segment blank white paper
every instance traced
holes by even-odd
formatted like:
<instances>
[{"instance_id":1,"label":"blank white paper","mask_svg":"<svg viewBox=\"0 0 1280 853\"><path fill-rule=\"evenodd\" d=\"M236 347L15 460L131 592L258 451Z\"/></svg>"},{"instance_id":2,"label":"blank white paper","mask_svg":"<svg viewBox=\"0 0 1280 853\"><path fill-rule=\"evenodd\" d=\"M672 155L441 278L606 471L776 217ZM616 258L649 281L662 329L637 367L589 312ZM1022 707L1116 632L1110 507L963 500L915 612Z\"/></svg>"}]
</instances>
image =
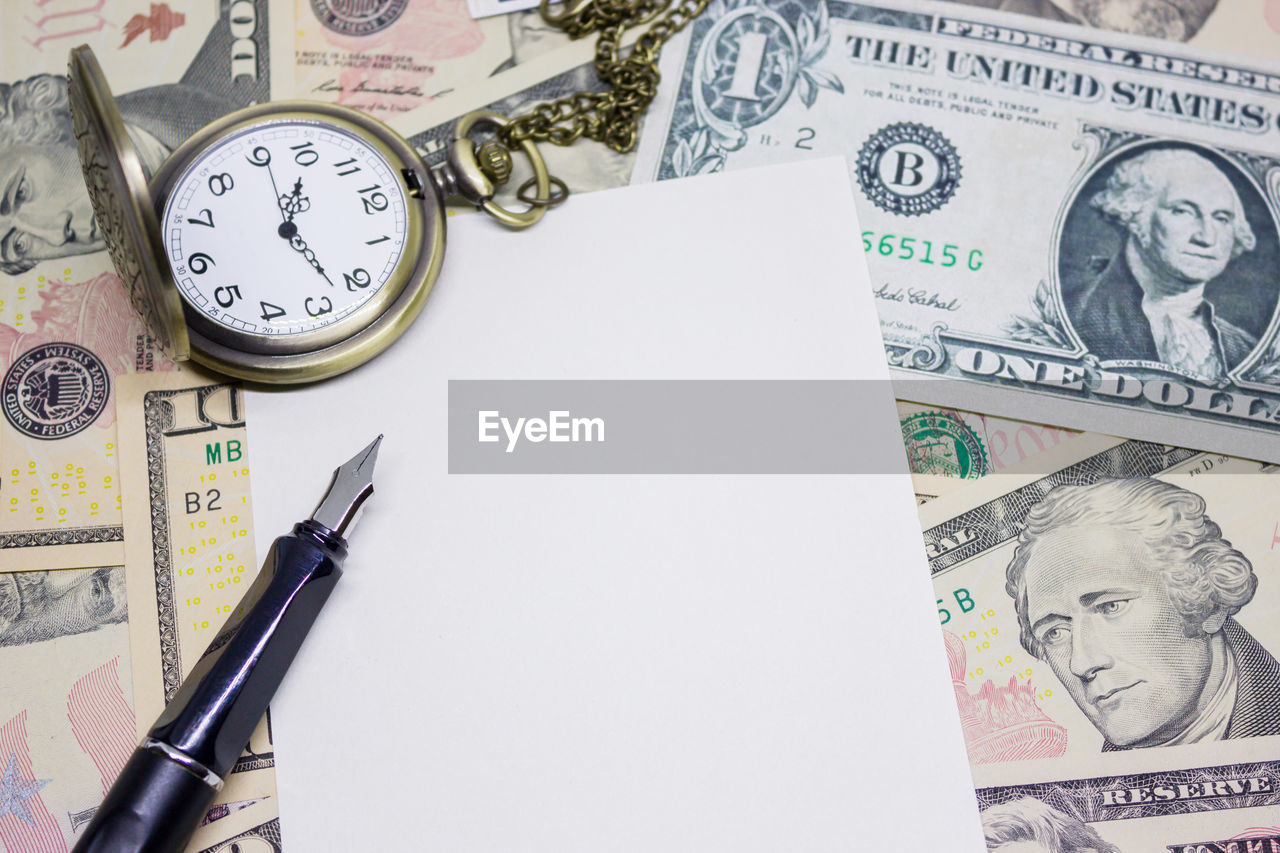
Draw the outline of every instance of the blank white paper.
<instances>
[{"instance_id":1,"label":"blank white paper","mask_svg":"<svg viewBox=\"0 0 1280 853\"><path fill-rule=\"evenodd\" d=\"M447 465L447 381L457 379L884 379L882 398L866 412L868 434L899 430L845 165L834 158L575 196L527 232L510 233L480 215L452 219L443 273L420 319L388 352L350 374L311 387L248 395L247 408L259 553L313 509L335 467L383 432L373 495L351 536L346 571L272 705L283 837L290 850L589 851L980 851L984 848L906 464L896 476L450 476Z\"/></svg>"}]
</instances>

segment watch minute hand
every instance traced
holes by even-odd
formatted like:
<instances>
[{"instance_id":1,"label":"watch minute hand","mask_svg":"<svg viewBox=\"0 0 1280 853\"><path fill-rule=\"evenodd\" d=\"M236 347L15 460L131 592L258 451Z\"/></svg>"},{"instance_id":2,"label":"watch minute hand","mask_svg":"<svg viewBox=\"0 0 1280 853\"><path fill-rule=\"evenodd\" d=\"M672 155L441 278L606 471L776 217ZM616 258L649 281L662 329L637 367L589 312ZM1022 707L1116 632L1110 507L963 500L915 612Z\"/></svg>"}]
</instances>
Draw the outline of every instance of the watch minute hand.
<instances>
[{"instance_id":1,"label":"watch minute hand","mask_svg":"<svg viewBox=\"0 0 1280 853\"><path fill-rule=\"evenodd\" d=\"M278 207L280 206L280 195L274 178L274 174L270 164L271 160L270 153L264 146L257 146L253 152L245 158L253 165L266 168L272 188L273 195L276 196ZM282 207L281 207L282 221L285 215Z\"/></svg>"},{"instance_id":2,"label":"watch minute hand","mask_svg":"<svg viewBox=\"0 0 1280 853\"><path fill-rule=\"evenodd\" d=\"M279 229L281 236L286 238L291 248L301 254L304 258L326 281L332 287L334 286L332 281L328 276L324 268L319 262L313 250L309 248L307 244L297 232L296 226L291 222L285 222Z\"/></svg>"}]
</instances>

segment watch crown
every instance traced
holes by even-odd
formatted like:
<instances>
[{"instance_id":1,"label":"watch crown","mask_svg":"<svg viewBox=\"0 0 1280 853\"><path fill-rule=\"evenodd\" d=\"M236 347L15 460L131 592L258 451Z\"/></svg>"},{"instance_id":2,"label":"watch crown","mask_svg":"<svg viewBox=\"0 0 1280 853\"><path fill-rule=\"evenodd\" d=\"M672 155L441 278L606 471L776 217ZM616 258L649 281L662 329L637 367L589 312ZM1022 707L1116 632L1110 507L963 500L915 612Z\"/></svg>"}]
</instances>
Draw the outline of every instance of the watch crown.
<instances>
[{"instance_id":1,"label":"watch crown","mask_svg":"<svg viewBox=\"0 0 1280 853\"><path fill-rule=\"evenodd\" d=\"M476 151L476 160L482 172L497 185L502 185L507 181L513 171L513 161L510 153L505 147L495 140L489 140L479 145Z\"/></svg>"}]
</instances>

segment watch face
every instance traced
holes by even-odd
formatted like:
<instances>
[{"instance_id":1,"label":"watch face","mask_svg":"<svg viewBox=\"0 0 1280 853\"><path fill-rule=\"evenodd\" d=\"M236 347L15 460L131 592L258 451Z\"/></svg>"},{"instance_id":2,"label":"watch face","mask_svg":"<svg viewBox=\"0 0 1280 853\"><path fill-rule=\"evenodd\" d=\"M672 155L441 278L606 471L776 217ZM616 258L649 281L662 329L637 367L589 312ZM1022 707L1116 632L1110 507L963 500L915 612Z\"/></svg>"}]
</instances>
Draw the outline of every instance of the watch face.
<instances>
[{"instance_id":1,"label":"watch face","mask_svg":"<svg viewBox=\"0 0 1280 853\"><path fill-rule=\"evenodd\" d=\"M162 215L163 244L174 280L197 325L219 337L268 341L283 347L303 336L309 341L362 327L363 307L370 306L394 283L409 231L404 179L376 143L349 128L329 121L290 118L262 122L231 133L199 152L172 185Z\"/></svg>"}]
</instances>

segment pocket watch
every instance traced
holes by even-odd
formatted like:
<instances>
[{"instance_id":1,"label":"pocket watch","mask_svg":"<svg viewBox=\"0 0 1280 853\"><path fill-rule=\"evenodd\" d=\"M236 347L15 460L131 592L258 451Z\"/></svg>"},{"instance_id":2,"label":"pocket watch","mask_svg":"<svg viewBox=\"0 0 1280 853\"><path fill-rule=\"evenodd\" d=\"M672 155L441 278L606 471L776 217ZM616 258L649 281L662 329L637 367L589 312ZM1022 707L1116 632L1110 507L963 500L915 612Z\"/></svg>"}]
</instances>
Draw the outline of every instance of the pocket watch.
<instances>
[{"instance_id":1,"label":"pocket watch","mask_svg":"<svg viewBox=\"0 0 1280 853\"><path fill-rule=\"evenodd\" d=\"M265 382L306 382L335 375L367 361L395 340L420 312L441 267L445 245L444 198L458 195L481 206L512 228L537 223L545 205L514 213L496 205L491 196L511 172L510 154L495 141L476 148L466 135L484 122L502 127L507 120L495 113L474 112L458 124L447 162L430 170L406 141L379 121L346 107L319 102L279 101L239 109L203 127L176 149L148 180L93 51L82 46L72 52L69 66L71 114L81 162L99 228L132 302L158 344L177 361L191 359L230 376ZM520 145L532 163L538 198L550 198L551 179L534 142Z\"/></svg>"},{"instance_id":2,"label":"pocket watch","mask_svg":"<svg viewBox=\"0 0 1280 853\"><path fill-rule=\"evenodd\" d=\"M441 268L445 246L445 199L460 196L511 228L529 227L569 192L547 169L535 141L567 145L584 135L624 152L634 147L640 117L657 92L657 55L663 42L703 9L709 0L658 1L577 0L552 19L543 0L543 16L575 37L600 28L595 69L609 90L571 94L514 120L482 109L458 120L446 162L429 168L408 142L384 124L356 110L324 102L276 101L236 110L200 129L169 155L149 179L94 54L86 45L72 50L69 63L69 99L78 152L97 223L118 274L154 340L175 360L192 360L230 376L259 382L292 383L320 380L354 368L388 347L420 313ZM525 153L535 175L517 193L529 208L515 212L499 205L492 197L512 172L512 149ZM627 27L663 14L624 57L618 47ZM470 132L487 127L497 137L476 145Z\"/></svg>"}]
</instances>

